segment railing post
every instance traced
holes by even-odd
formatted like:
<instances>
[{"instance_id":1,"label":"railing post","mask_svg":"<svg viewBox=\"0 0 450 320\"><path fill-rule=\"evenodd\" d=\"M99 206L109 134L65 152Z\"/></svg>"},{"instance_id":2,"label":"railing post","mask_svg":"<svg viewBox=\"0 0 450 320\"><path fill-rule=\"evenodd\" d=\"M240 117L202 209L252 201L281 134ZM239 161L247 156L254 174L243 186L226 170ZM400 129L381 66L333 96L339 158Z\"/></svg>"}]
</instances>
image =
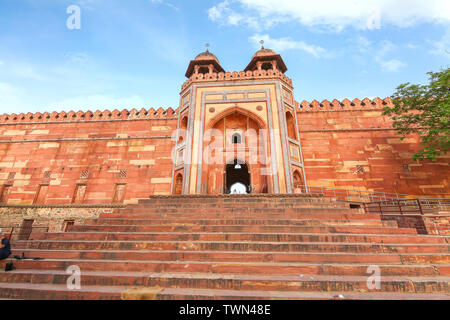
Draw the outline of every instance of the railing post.
<instances>
[{"instance_id":1,"label":"railing post","mask_svg":"<svg viewBox=\"0 0 450 320\"><path fill-rule=\"evenodd\" d=\"M400 212L401 215L403 215L402 207L401 202L402 201L397 200L398 205Z\"/></svg>"},{"instance_id":2,"label":"railing post","mask_svg":"<svg viewBox=\"0 0 450 320\"><path fill-rule=\"evenodd\" d=\"M380 215L382 215L383 212L382 211L381 202L378 202L379 206Z\"/></svg>"},{"instance_id":3,"label":"railing post","mask_svg":"<svg viewBox=\"0 0 450 320\"><path fill-rule=\"evenodd\" d=\"M419 207L420 213L422 215L424 215L420 201L420 199L416 199L417 202Z\"/></svg>"},{"instance_id":4,"label":"railing post","mask_svg":"<svg viewBox=\"0 0 450 320\"><path fill-rule=\"evenodd\" d=\"M14 231L14 227L11 227L10 235L10 239L9 239L11 243L13 235Z\"/></svg>"}]
</instances>

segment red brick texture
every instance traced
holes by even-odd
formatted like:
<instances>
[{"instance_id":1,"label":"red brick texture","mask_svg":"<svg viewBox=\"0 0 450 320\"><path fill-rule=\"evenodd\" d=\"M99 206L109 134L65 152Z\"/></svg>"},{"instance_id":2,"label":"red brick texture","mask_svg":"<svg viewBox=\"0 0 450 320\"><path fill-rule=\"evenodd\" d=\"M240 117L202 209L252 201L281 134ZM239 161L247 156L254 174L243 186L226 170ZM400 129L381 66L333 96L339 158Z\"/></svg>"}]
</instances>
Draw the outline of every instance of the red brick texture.
<instances>
[{"instance_id":1,"label":"red brick texture","mask_svg":"<svg viewBox=\"0 0 450 320\"><path fill-rule=\"evenodd\" d=\"M167 194L181 191L172 182L172 151L175 145L170 136L176 128L178 115L173 109L146 110L81 112L7 115L0 116L0 202L11 204L82 204L133 203L150 195ZM382 108L392 101L379 99L358 101L349 100L328 102L305 102L297 106L298 119L307 180L310 185L337 187L433 196L450 197L448 179L450 175L449 156L443 156L437 162L423 161L411 162L411 156L420 146L417 136L412 136L402 141L392 128L392 122L382 114Z\"/></svg>"},{"instance_id":2,"label":"red brick texture","mask_svg":"<svg viewBox=\"0 0 450 320\"><path fill-rule=\"evenodd\" d=\"M384 106L393 102L388 98L383 100L377 98L372 101L368 99L351 101L347 100L340 102L335 100L331 103L327 101L310 103L305 101L297 105L298 118L307 180L310 185L378 191L406 194L450 197L450 191L448 180L450 173L450 155L443 156L435 162L427 161L411 161L412 155L421 147L418 136L410 136L401 142L400 137L392 127L392 121L386 116L382 115Z\"/></svg>"},{"instance_id":3,"label":"red brick texture","mask_svg":"<svg viewBox=\"0 0 450 320\"><path fill-rule=\"evenodd\" d=\"M73 203L96 204L116 202L125 203L135 202L141 198L146 198L151 194L170 194L172 167L171 152L175 143L169 138L176 128L177 114L171 109L161 111L151 110L95 113L91 118L91 113L81 114L53 114L50 119L37 115L22 116L4 115L0 124L0 179L3 202L10 204L68 204Z\"/></svg>"}]
</instances>

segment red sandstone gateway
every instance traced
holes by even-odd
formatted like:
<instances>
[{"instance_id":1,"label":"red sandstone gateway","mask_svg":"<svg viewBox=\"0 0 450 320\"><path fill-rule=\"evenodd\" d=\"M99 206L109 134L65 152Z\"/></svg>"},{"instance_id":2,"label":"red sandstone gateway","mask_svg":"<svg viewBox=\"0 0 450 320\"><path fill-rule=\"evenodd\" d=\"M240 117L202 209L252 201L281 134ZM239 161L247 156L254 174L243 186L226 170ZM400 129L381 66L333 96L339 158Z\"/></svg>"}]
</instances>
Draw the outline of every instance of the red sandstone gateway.
<instances>
[{"instance_id":1,"label":"red sandstone gateway","mask_svg":"<svg viewBox=\"0 0 450 320\"><path fill-rule=\"evenodd\" d=\"M0 273L0 297L11 299L359 299L449 299L450 254L449 249L449 202L435 197L449 197L449 157L436 163L411 161L411 156L419 147L417 136L399 140L390 120L382 115L383 106L392 104L391 99L295 102L292 82L285 74L287 68L281 56L269 49L261 48L242 72L225 72L216 56L206 50L189 63L178 109L139 110L13 114L0 116L1 186L0 228L11 235L13 255L42 258L14 260L16 271ZM421 196L434 199L406 199L401 194ZM12 259L0 262L1 269Z\"/></svg>"},{"instance_id":2,"label":"red sandstone gateway","mask_svg":"<svg viewBox=\"0 0 450 320\"><path fill-rule=\"evenodd\" d=\"M4 152L0 166L1 202L11 204L84 204L135 203L148 195L189 194L227 194L234 183L244 183L247 192L272 194L293 192L297 185L321 186L405 194L446 197L450 196L448 181L450 174L449 155L436 162L412 162L411 155L420 147L417 135L400 141L388 117L382 115L384 106L393 104L390 99L327 101L297 103L294 99L292 82L284 73L287 69L280 55L268 49L260 49L243 72L225 72L216 56L206 51L190 62L186 75L189 79L182 86L180 105L177 109L139 110L45 113L1 115L0 144ZM238 173L231 164L242 164L242 168Z\"/></svg>"}]
</instances>

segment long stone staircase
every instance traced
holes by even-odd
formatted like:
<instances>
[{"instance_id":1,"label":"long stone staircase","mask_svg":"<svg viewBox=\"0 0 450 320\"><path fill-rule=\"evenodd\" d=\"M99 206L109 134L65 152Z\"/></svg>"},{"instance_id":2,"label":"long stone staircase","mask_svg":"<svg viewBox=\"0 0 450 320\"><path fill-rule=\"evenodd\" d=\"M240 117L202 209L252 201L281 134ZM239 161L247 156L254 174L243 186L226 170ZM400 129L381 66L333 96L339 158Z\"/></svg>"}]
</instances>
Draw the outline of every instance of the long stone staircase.
<instances>
[{"instance_id":1,"label":"long stone staircase","mask_svg":"<svg viewBox=\"0 0 450 320\"><path fill-rule=\"evenodd\" d=\"M352 209L346 204L312 195L234 195L227 196L157 196L87 221L82 225L73 225L68 232L33 234L28 241L14 241L12 256L24 253L26 257L39 257L43 260L7 260L0 262L3 271L6 262L13 261L17 269L10 272L0 271L0 298L13 299L120 299L121 293L133 287L161 287L156 299L450 299L450 237L431 235L418 235L416 229L399 228L396 221L382 221L378 214L366 214L360 209ZM65 272L69 266L77 266L81 271L81 289L69 290L66 280L72 275ZM380 270L380 289L368 285L368 278L373 275L373 270Z\"/></svg>"}]
</instances>

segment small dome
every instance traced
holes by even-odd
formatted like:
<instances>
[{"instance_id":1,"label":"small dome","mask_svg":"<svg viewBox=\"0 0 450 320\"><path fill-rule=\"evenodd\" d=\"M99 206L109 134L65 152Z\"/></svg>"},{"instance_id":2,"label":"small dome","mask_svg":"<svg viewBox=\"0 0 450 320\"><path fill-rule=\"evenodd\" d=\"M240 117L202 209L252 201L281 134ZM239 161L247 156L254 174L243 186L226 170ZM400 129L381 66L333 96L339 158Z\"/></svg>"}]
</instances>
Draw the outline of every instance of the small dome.
<instances>
[{"instance_id":1,"label":"small dome","mask_svg":"<svg viewBox=\"0 0 450 320\"><path fill-rule=\"evenodd\" d=\"M255 53L253 57L269 55L272 55L276 53L271 49L267 49L263 47Z\"/></svg>"},{"instance_id":2,"label":"small dome","mask_svg":"<svg viewBox=\"0 0 450 320\"><path fill-rule=\"evenodd\" d=\"M195 60L205 60L214 59L218 61L216 62L219 62L218 58L213 54L207 50L204 52L203 52L196 56Z\"/></svg>"}]
</instances>

